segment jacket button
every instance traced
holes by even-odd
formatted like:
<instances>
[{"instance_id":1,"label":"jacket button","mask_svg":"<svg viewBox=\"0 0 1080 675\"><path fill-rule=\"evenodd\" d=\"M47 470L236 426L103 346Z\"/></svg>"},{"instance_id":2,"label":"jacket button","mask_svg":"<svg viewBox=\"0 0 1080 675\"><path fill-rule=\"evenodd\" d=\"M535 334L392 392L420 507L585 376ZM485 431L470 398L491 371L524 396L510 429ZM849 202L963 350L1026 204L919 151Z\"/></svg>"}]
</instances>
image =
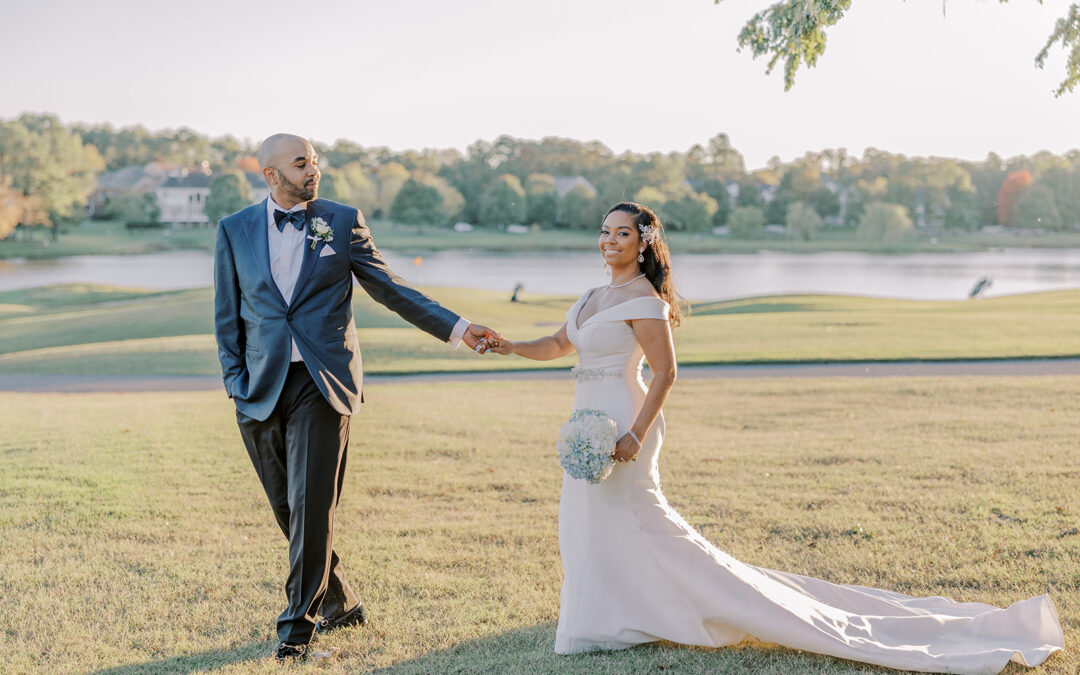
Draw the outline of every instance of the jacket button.
<instances>
[{"instance_id":1,"label":"jacket button","mask_svg":"<svg viewBox=\"0 0 1080 675\"><path fill-rule=\"evenodd\" d=\"M289 314L287 314L286 319L291 322L293 319L293 315Z\"/></svg>"}]
</instances>

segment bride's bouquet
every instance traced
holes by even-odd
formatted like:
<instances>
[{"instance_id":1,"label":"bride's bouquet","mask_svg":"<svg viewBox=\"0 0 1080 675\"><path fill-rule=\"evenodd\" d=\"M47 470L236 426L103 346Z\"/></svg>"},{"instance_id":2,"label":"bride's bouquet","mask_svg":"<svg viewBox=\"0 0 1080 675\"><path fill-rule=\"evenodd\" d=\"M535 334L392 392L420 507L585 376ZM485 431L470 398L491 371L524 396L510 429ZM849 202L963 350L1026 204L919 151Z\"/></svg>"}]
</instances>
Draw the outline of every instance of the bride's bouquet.
<instances>
[{"instance_id":1,"label":"bride's bouquet","mask_svg":"<svg viewBox=\"0 0 1080 675\"><path fill-rule=\"evenodd\" d=\"M557 444L561 465L572 478L583 479L593 484L600 482L609 476L614 465L613 453L618 439L617 426L614 420L610 419L604 411L592 409L582 409L574 412L568 421L561 426L560 433L561 439Z\"/></svg>"}]
</instances>

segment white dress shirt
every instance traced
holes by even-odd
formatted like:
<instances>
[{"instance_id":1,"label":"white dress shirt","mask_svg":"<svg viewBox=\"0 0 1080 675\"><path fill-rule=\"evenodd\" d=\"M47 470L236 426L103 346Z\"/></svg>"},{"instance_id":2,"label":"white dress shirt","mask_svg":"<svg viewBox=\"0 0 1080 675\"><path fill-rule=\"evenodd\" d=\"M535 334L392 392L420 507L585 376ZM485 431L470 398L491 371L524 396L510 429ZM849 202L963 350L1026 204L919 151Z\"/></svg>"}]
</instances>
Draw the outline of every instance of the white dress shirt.
<instances>
[{"instance_id":1,"label":"white dress shirt","mask_svg":"<svg viewBox=\"0 0 1080 675\"><path fill-rule=\"evenodd\" d=\"M289 211L303 211L308 206L306 202L299 203L289 209L282 208L271 197L267 199L268 239L270 267L272 276L286 304L290 304L299 275L303 258L306 229L298 230L289 222L279 231L274 216L274 210ZM290 362L303 361L294 338L291 342L291 351Z\"/></svg>"},{"instance_id":2,"label":"white dress shirt","mask_svg":"<svg viewBox=\"0 0 1080 675\"><path fill-rule=\"evenodd\" d=\"M277 204L271 195L267 200L267 218L269 255L271 274L286 304L290 304L302 265L306 235L306 228L298 230L290 222L279 230L274 217L274 210L289 211L301 211L307 209L307 202L298 203L288 210ZM461 343L462 338L470 323L462 316L453 328L448 344L455 348ZM290 361L295 362L303 360L295 341L292 338Z\"/></svg>"}]
</instances>

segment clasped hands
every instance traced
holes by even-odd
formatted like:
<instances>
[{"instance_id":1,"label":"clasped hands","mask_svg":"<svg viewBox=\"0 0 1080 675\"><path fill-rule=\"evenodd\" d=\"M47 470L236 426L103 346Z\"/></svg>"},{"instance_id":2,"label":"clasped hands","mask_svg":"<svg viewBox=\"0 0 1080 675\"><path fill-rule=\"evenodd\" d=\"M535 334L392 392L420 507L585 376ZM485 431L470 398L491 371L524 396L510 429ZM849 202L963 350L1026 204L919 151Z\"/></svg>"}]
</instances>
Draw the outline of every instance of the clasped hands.
<instances>
[{"instance_id":1,"label":"clasped hands","mask_svg":"<svg viewBox=\"0 0 1080 675\"><path fill-rule=\"evenodd\" d=\"M497 332L483 325L470 323L461 340L477 353L482 354L490 352L506 355L512 354L512 343Z\"/></svg>"},{"instance_id":2,"label":"clasped hands","mask_svg":"<svg viewBox=\"0 0 1080 675\"><path fill-rule=\"evenodd\" d=\"M491 345L490 341L497 341L502 339L501 335L486 326L474 323L470 323L462 336L462 341L473 350L482 355L491 349Z\"/></svg>"}]
</instances>

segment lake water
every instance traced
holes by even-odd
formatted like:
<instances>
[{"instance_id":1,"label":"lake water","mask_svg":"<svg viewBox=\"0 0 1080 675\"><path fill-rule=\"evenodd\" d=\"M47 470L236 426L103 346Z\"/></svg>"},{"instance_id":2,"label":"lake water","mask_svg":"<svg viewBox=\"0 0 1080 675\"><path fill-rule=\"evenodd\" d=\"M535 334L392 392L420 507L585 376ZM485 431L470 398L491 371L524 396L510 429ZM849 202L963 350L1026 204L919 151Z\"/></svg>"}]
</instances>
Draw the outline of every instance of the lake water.
<instances>
[{"instance_id":1,"label":"lake water","mask_svg":"<svg viewBox=\"0 0 1080 675\"><path fill-rule=\"evenodd\" d=\"M674 257L675 277L682 294L693 300L717 300L786 293L826 293L914 299L964 299L979 279L989 276L993 284L983 295L992 296L1080 287L1080 249L1017 249L975 253L888 255L857 253L788 254L784 253L678 255ZM417 258L384 251L384 256L398 274L416 285L467 287L511 291L517 282L524 285L525 292L573 294L607 282L598 254L575 252L496 254L456 251L440 252ZM206 287L212 285L212 255L198 250L133 256L77 256L48 261L0 260L0 291L75 282L167 289Z\"/></svg>"}]
</instances>

